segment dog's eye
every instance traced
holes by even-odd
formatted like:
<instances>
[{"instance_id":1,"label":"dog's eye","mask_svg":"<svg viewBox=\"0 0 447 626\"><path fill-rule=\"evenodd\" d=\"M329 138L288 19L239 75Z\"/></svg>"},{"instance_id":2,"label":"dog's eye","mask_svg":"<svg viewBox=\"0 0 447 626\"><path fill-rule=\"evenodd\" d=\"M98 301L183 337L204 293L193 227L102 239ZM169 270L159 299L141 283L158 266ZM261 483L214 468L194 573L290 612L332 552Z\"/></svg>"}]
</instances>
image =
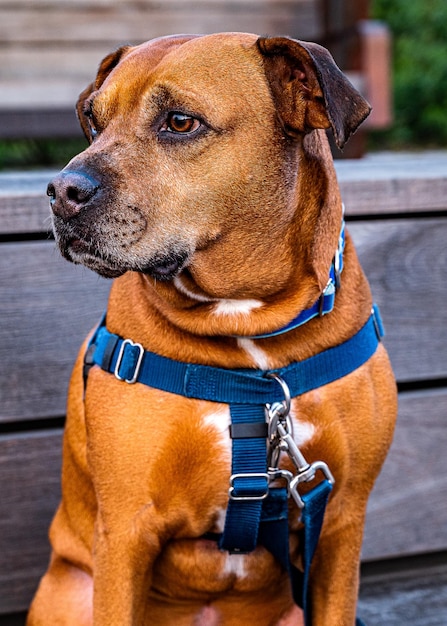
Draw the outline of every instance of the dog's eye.
<instances>
[{"instance_id":1,"label":"dog's eye","mask_svg":"<svg viewBox=\"0 0 447 626\"><path fill-rule=\"evenodd\" d=\"M98 132L98 130L95 122L94 119L92 103L88 102L85 107L84 111L84 115L87 120L87 122L92 140L97 136Z\"/></svg>"},{"instance_id":2,"label":"dog's eye","mask_svg":"<svg viewBox=\"0 0 447 626\"><path fill-rule=\"evenodd\" d=\"M201 126L201 122L196 118L189 115L178 112L173 112L168 115L165 123L162 128L162 130L173 133L180 134L189 134L194 132Z\"/></svg>"},{"instance_id":3,"label":"dog's eye","mask_svg":"<svg viewBox=\"0 0 447 626\"><path fill-rule=\"evenodd\" d=\"M89 129L92 140L97 136L98 132L95 122L93 118L93 114L90 110L90 112L86 113L86 116Z\"/></svg>"},{"instance_id":4,"label":"dog's eye","mask_svg":"<svg viewBox=\"0 0 447 626\"><path fill-rule=\"evenodd\" d=\"M89 128L91 137L93 139L97 136L98 132L91 118L89 118L88 121Z\"/></svg>"}]
</instances>

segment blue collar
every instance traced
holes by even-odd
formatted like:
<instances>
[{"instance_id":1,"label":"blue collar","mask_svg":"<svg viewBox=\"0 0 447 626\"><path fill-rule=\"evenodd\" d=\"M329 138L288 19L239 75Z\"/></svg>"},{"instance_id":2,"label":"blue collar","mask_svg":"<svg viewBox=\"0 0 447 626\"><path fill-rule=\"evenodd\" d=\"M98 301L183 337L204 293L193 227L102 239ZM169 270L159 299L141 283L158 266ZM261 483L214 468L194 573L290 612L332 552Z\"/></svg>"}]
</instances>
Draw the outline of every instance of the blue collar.
<instances>
[{"instance_id":1,"label":"blue collar","mask_svg":"<svg viewBox=\"0 0 447 626\"><path fill-rule=\"evenodd\" d=\"M299 313L293 320L283 327L275 331L268 333L250 336L247 338L254 339L260 339L277 336L299 327L317 316L321 317L331 312L334 308L336 291L340 288L341 280L341 275L343 268L343 256L345 244L345 223L343 219L338 242L338 245L329 273L328 281L325 288L320 296L314 304L309 308Z\"/></svg>"}]
</instances>

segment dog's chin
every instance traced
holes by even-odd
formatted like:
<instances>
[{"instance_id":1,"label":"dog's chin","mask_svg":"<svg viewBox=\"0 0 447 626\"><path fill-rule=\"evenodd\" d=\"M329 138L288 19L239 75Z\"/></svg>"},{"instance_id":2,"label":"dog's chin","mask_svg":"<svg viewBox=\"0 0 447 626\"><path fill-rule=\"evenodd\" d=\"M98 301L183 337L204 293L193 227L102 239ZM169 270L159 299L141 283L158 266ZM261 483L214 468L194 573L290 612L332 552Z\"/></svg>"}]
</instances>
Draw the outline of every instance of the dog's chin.
<instances>
[{"instance_id":1,"label":"dog's chin","mask_svg":"<svg viewBox=\"0 0 447 626\"><path fill-rule=\"evenodd\" d=\"M128 271L133 271L145 274L157 281L164 282L171 281L176 275L180 273L187 263L188 253L184 251L167 253L166 255L158 255L151 260L134 258L128 259L115 259L109 255L79 239L73 239L65 242L59 238L58 243L62 256L75 264L83 265L105 278L116 278Z\"/></svg>"},{"instance_id":2,"label":"dog's chin","mask_svg":"<svg viewBox=\"0 0 447 626\"><path fill-rule=\"evenodd\" d=\"M116 262L102 254L92 246L78 239L66 241L56 236L58 246L63 257L67 260L77 265L82 265L95 272L105 278L117 278L126 272L128 268L123 264Z\"/></svg>"}]
</instances>

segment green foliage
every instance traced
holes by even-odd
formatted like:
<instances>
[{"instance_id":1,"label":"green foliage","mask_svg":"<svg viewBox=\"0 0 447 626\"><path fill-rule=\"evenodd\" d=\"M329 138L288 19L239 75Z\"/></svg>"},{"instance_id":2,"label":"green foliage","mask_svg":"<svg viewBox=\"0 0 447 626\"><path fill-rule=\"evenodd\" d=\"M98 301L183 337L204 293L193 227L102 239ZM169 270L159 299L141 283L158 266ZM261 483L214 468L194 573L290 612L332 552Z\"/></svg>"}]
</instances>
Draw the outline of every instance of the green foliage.
<instances>
[{"instance_id":1,"label":"green foliage","mask_svg":"<svg viewBox=\"0 0 447 626\"><path fill-rule=\"evenodd\" d=\"M87 144L85 140L81 139L65 140L6 140L0 141L0 170L28 167L61 167L67 163L73 156L85 148Z\"/></svg>"},{"instance_id":2,"label":"green foliage","mask_svg":"<svg viewBox=\"0 0 447 626\"><path fill-rule=\"evenodd\" d=\"M392 129L381 136L391 147L422 146L447 147L447 0L374 0L373 7L374 17L387 23L392 31L393 39L394 99L394 112L395 122Z\"/></svg>"}]
</instances>

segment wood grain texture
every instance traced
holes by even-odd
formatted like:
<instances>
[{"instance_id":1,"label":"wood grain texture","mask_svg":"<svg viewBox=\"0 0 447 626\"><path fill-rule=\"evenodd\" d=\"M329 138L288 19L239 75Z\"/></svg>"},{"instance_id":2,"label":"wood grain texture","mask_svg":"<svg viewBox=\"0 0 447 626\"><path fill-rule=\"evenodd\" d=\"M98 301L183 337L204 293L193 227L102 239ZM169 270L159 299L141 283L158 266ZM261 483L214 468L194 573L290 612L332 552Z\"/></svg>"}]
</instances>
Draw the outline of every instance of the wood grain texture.
<instances>
[{"instance_id":1,"label":"wood grain texture","mask_svg":"<svg viewBox=\"0 0 447 626\"><path fill-rule=\"evenodd\" d=\"M447 207L447 151L431 151L419 153L381 153L368 155L356 161L348 160L340 160L335 163L343 200L345 204L347 215L355 216L434 211L445 211Z\"/></svg>"},{"instance_id":2,"label":"wood grain texture","mask_svg":"<svg viewBox=\"0 0 447 626\"><path fill-rule=\"evenodd\" d=\"M321 37L321 21L316 0L228 0L202 0L194 2L177 0L158 2L149 1L112 3L103 1L84 2L48 1L38 0L34 2L0 2L0 42L2 42L2 72L0 76L0 109L46 109L55 106L71 108L79 93L93 78L100 61L106 54L124 44L137 44L152 38L177 33L210 33L218 31L238 31L272 35L288 33L292 36L313 40Z\"/></svg>"},{"instance_id":3,"label":"wood grain texture","mask_svg":"<svg viewBox=\"0 0 447 626\"><path fill-rule=\"evenodd\" d=\"M399 399L399 414L393 446L369 502L363 553L363 559L378 559L397 555L430 552L447 549L447 482L445 478L445 451L447 447L446 415L447 411L447 389L431 391L401 393Z\"/></svg>"},{"instance_id":4,"label":"wood grain texture","mask_svg":"<svg viewBox=\"0 0 447 626\"><path fill-rule=\"evenodd\" d=\"M81 267L77 267L63 260L56 249L54 242L32 242L28 243L10 243L0 245L0 367L0 421L12 421L64 415L66 394L70 373L78 350L86 334L98 320L105 309L110 282Z\"/></svg>"},{"instance_id":5,"label":"wood grain texture","mask_svg":"<svg viewBox=\"0 0 447 626\"><path fill-rule=\"evenodd\" d=\"M273 1L237 0L223 1L203 0L196 2L167 0L163 2L142 1L138 2L127 1L116 3L100 1L86 2L47 1L38 0L34 2L0 2L0 40L3 44L3 69L0 78L0 108L16 107L22 109L61 106L71 107L80 90L91 81L101 59L112 50L123 44L135 44L157 37L175 33L210 33L218 31L235 31L276 34L288 34L314 40L321 34L317 3L313 0L285 0Z\"/></svg>"},{"instance_id":6,"label":"wood grain texture","mask_svg":"<svg viewBox=\"0 0 447 626\"><path fill-rule=\"evenodd\" d=\"M443 218L392 220L355 223L348 225L355 241L361 262L370 282L375 301L379 304L385 324L386 331L385 344L388 348L398 381L411 381L432 380L447 377L447 299L442 286L447 270L447 219Z\"/></svg>"},{"instance_id":7,"label":"wood grain texture","mask_svg":"<svg viewBox=\"0 0 447 626\"><path fill-rule=\"evenodd\" d=\"M83 43L103 41L110 42L127 40L134 42L172 33L206 33L218 31L269 32L306 34L311 37L322 32L319 27L318 4L313 0L202 0L198 1L164 0L160 2L145 1L135 2L126 1L117 3L105 2L71 2L47 1L19 2L0 2L0 39L9 43L20 42L28 46L34 42L50 47L55 44L63 46L70 42Z\"/></svg>"},{"instance_id":8,"label":"wood grain texture","mask_svg":"<svg viewBox=\"0 0 447 626\"><path fill-rule=\"evenodd\" d=\"M401 626L405 625L418 626L445 626L447 622L447 561L441 563L439 559L435 564L428 562L414 563L414 559L401 564L400 570L389 572L385 562L381 576L365 576L362 581L358 609L358 614L368 626Z\"/></svg>"},{"instance_id":9,"label":"wood grain texture","mask_svg":"<svg viewBox=\"0 0 447 626\"><path fill-rule=\"evenodd\" d=\"M60 497L60 480L61 432L54 430L41 433L24 433L19 435L1 436L0 442L0 613L14 612L27 608L40 577L44 571L49 558L48 527Z\"/></svg>"},{"instance_id":10,"label":"wood grain texture","mask_svg":"<svg viewBox=\"0 0 447 626\"><path fill-rule=\"evenodd\" d=\"M11 234L42 233L48 233L51 229L49 201L46 191L48 183L55 173L54 171L39 170L34 172L0 173L0 234L7 235Z\"/></svg>"}]
</instances>

